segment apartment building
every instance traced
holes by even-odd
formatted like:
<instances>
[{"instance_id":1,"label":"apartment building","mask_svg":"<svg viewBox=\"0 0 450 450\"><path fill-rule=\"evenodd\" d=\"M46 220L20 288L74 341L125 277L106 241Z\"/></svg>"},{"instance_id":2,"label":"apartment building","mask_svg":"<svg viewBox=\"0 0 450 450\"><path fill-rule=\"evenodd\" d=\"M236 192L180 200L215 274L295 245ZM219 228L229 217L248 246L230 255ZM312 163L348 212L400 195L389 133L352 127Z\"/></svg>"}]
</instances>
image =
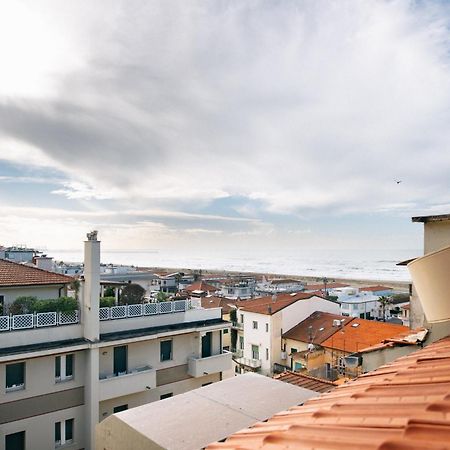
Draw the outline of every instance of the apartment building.
<instances>
[{"instance_id":1,"label":"apartment building","mask_svg":"<svg viewBox=\"0 0 450 450\"><path fill-rule=\"evenodd\" d=\"M234 359L236 372L255 371L267 375L273 375L275 364L285 366L287 362L287 354L282 348L281 338L284 330L288 330L315 311L321 311L339 314L339 305L312 293L298 293L264 297L239 303L236 316L237 320L234 324L234 329L236 333L235 354Z\"/></svg>"},{"instance_id":2,"label":"apartment building","mask_svg":"<svg viewBox=\"0 0 450 450\"><path fill-rule=\"evenodd\" d=\"M229 323L222 319L220 308L192 308L188 300L170 302L115 306L110 308L99 308L100 276L100 243L94 231L85 243L84 279L80 291L80 310L69 313L43 313L0 317L0 380L3 385L0 389L0 450L40 449L94 449L94 435L95 425L113 413L175 395L232 376L231 354L222 350L222 333L229 328Z\"/></svg>"}]
</instances>

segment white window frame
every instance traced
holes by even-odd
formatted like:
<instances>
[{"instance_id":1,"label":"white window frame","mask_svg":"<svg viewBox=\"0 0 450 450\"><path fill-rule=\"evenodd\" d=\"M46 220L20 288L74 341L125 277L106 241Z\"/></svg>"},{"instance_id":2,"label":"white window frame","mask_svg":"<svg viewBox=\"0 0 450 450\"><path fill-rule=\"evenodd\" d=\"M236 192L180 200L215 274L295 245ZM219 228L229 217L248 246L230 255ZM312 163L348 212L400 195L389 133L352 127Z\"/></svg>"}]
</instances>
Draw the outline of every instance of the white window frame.
<instances>
[{"instance_id":1,"label":"white window frame","mask_svg":"<svg viewBox=\"0 0 450 450\"><path fill-rule=\"evenodd\" d=\"M58 377L55 376L55 380L57 383L66 381L73 380L74 376L73 377L75 359L74 354L65 354L63 355L57 355L57 357L55 357L55 365L56 363L56 358L60 356L60 376ZM66 357L68 356L72 356L72 374L70 375L66 375L66 367L67 369L66 361Z\"/></svg>"},{"instance_id":2,"label":"white window frame","mask_svg":"<svg viewBox=\"0 0 450 450\"><path fill-rule=\"evenodd\" d=\"M57 448L70 444L74 442L73 436L72 439L66 439L66 434L65 436L66 430L66 421L71 420L73 421L72 431L72 435L74 434L75 422L73 418L69 418L71 419L67 419L56 422L56 424L59 423L61 440L59 441L55 440L55 448Z\"/></svg>"}]
</instances>

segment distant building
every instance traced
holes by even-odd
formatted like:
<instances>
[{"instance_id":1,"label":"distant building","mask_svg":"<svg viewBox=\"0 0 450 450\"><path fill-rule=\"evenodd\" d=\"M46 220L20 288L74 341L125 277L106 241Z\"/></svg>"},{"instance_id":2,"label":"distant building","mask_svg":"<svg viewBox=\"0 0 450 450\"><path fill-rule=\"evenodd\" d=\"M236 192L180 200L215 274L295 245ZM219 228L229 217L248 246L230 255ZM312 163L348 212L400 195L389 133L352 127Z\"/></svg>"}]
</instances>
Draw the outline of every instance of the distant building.
<instances>
[{"instance_id":1,"label":"distant building","mask_svg":"<svg viewBox=\"0 0 450 450\"><path fill-rule=\"evenodd\" d=\"M289 293L299 292L304 289L304 284L302 281L294 279L286 278L267 279L263 276L263 280L257 284L256 289L257 292L263 294Z\"/></svg>"},{"instance_id":2,"label":"distant building","mask_svg":"<svg viewBox=\"0 0 450 450\"><path fill-rule=\"evenodd\" d=\"M319 311L339 313L339 305L335 303L310 293L301 293L297 294L283 294L276 296L271 296L240 302L237 306L237 321L232 325L236 333L235 363L237 372L254 371L271 376L278 366L286 366L288 363L286 351L282 351L281 338L284 330L288 330L314 312Z\"/></svg>"},{"instance_id":3,"label":"distant building","mask_svg":"<svg viewBox=\"0 0 450 450\"><path fill-rule=\"evenodd\" d=\"M34 249L23 246L13 246L11 247L2 247L0 251L0 257L6 259L16 262L20 263L24 262L31 263L36 255L41 252Z\"/></svg>"},{"instance_id":4,"label":"distant building","mask_svg":"<svg viewBox=\"0 0 450 450\"><path fill-rule=\"evenodd\" d=\"M221 284L221 288L219 294L225 297L232 299L239 299L243 300L252 298L254 296L255 288L256 283L254 279L246 279L238 280L230 279Z\"/></svg>"}]
</instances>

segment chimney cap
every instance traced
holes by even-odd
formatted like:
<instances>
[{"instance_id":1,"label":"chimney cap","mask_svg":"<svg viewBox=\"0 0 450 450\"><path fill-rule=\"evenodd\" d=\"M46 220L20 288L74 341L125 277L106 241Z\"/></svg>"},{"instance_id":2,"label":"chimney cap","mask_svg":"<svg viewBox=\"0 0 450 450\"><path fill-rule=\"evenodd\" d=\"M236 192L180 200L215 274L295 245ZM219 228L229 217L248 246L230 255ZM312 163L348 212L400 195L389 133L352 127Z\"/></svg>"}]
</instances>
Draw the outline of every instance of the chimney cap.
<instances>
[{"instance_id":1,"label":"chimney cap","mask_svg":"<svg viewBox=\"0 0 450 450\"><path fill-rule=\"evenodd\" d=\"M97 240L97 236L98 232L97 230L94 230L86 234L88 240L91 241L95 241Z\"/></svg>"}]
</instances>

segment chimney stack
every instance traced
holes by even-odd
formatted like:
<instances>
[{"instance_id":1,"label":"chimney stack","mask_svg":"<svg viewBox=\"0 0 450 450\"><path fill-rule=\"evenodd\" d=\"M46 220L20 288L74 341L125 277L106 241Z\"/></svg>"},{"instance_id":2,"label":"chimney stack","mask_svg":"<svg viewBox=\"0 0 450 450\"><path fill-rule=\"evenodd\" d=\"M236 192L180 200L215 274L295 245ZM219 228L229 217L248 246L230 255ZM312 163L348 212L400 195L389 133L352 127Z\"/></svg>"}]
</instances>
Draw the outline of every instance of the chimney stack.
<instances>
[{"instance_id":1,"label":"chimney stack","mask_svg":"<svg viewBox=\"0 0 450 450\"><path fill-rule=\"evenodd\" d=\"M83 306L84 326L84 334L85 338L91 341L97 341L99 338L99 308L100 286L100 241L97 240L97 231L93 231L87 234L87 239L84 244L84 279L82 291L83 295L82 302Z\"/></svg>"}]
</instances>

